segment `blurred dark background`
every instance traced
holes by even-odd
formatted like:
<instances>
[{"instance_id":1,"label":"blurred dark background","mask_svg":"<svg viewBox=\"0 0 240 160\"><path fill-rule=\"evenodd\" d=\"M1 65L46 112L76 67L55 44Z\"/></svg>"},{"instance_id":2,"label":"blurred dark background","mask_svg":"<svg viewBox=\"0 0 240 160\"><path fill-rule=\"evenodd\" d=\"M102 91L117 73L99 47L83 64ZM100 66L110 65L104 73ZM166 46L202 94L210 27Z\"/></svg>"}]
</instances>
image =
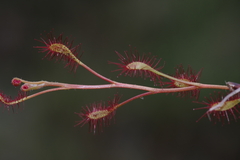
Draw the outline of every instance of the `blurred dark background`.
<instances>
[{"instance_id":1,"label":"blurred dark background","mask_svg":"<svg viewBox=\"0 0 240 160\"><path fill-rule=\"evenodd\" d=\"M70 0L48 1L44 0L38 1L10 1L2 0L0 7L0 57L1 91L13 97L17 95L18 88L13 87L10 82L14 76L33 81L43 80L85 84L106 84L79 66L75 74L64 68L64 64L41 59L45 56L32 47L40 44L34 38L40 38L40 34L54 29L55 33L73 37L75 45L82 43L83 56L82 61L98 72L114 80L149 86L153 86L152 82L138 78L122 77L117 78L118 73L110 72L118 67L109 65L108 61L117 62L118 58L114 52L116 50L122 53L130 44L135 47L141 52L149 52L163 59L161 64L166 63L163 72L173 75L175 66L182 64L186 67L190 65L197 71L203 68L201 83L223 84L227 81L240 82L239 70L240 66L240 17L239 0L222 1L216 0L188 0L184 1L170 0L152 0L94 1ZM79 112L82 106L95 102L106 100L117 92L123 95L122 101L142 92L133 90L121 89L107 89L103 90L72 90L46 94L27 101L20 108L13 113L3 109L0 114L0 160L41 160L64 159L133 160L159 159L168 160L211 160L240 159L240 122L224 126L220 124L214 125L205 118L196 124L197 119L206 111L202 110L193 111L193 108L204 107L204 105L193 103L193 99L179 98L170 94L153 95L132 102L118 109L116 116L116 123L104 129L103 134L95 135L88 133L88 126L80 127L73 127L75 121L80 120L73 112ZM201 90L200 101L215 90Z\"/></svg>"}]
</instances>

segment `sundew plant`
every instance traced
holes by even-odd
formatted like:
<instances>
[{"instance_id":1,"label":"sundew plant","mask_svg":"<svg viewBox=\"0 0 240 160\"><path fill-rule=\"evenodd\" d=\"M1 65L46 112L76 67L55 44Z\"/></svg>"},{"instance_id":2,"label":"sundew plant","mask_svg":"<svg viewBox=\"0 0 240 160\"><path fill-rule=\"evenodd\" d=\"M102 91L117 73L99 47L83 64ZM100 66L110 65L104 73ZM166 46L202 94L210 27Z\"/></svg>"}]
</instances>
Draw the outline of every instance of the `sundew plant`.
<instances>
[{"instance_id":1,"label":"sundew plant","mask_svg":"<svg viewBox=\"0 0 240 160\"><path fill-rule=\"evenodd\" d=\"M223 124L228 124L232 121L236 121L239 117L240 88L240 84L232 82L226 82L226 85L204 84L200 82L200 77L202 73L202 70L196 71L189 66L185 67L181 64L175 68L175 74L172 75L166 74L162 71L165 65L160 59L150 53L144 54L139 53L137 49L130 46L128 51L115 51L116 55L120 61L116 62L108 61L109 65L113 68L113 74L134 77L138 77L151 80L154 87L119 82L108 78L90 67L81 60L82 53L80 51L81 44L73 46L73 41L69 40L69 38L64 38L62 33L58 36L54 36L53 31L52 31L43 35L40 39L36 39L37 43L34 47L41 53L45 53L45 58L65 61L70 70L75 72L80 65L95 76L105 81L107 84L90 85L43 81L30 81L15 77L11 82L13 86L20 87L17 97L13 98L1 92L0 95L0 100L6 110L14 110L20 103L43 94L63 90L78 89L82 90L91 89L124 88L129 89L142 90L143 93L134 96L124 101L120 101L122 96L119 92L112 96L112 98L106 101L96 102L83 106L79 112L75 112L76 118L76 122L75 126L82 126L88 123L89 127L89 131L94 133L103 131L103 127L109 125L114 118L117 109L129 102L142 97L155 94L168 93L176 93L177 96L193 98L195 102L200 103L204 106L193 110L205 110L203 115L199 118L196 118L197 122L203 118L208 118L211 122L215 123L219 122ZM207 97L202 101L198 100L199 94L201 90L206 88L211 89L225 90L224 94L220 92L214 92ZM34 93L28 91L34 91Z\"/></svg>"}]
</instances>

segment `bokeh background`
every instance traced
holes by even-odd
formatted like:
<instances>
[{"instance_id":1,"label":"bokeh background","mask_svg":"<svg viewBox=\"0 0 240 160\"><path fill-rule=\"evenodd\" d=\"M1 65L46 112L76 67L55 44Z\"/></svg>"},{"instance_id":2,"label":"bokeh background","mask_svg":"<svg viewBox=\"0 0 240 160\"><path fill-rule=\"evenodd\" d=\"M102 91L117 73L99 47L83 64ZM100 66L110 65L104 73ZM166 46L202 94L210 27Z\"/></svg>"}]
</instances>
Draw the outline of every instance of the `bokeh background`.
<instances>
[{"instance_id":1,"label":"bokeh background","mask_svg":"<svg viewBox=\"0 0 240 160\"><path fill-rule=\"evenodd\" d=\"M65 0L51 1L47 0L35 1L10 1L2 0L0 7L0 72L1 76L0 83L1 91L13 97L17 95L18 89L12 86L10 82L14 76L33 81L43 80L85 84L102 84L106 83L79 67L75 74L64 68L64 64L41 59L45 56L32 47L41 45L35 38L39 39L41 33L54 29L56 34L62 33L73 38L75 45L82 43L83 56L82 61L98 72L114 80L136 84L142 84L148 86L153 86L152 82L138 78L118 77L116 72L112 72L117 66L109 65L108 61L116 62L118 58L114 51L122 52L128 49L129 44L138 48L139 52L150 52L162 59L161 65L165 64L163 72L170 74L174 74L174 67L182 63L185 68L189 65L197 71L203 68L201 82L213 84L223 84L227 81L240 82L239 68L240 52L240 5L239 0L222 1L218 0L187 0L183 1L171 0L125 0L121 1ZM193 108L203 107L203 104L193 103L194 99L178 98L174 95L168 94L153 95L136 100L118 109L115 124L105 128L103 133L95 135L88 133L88 126L80 127L73 127L76 121L81 119L73 112L79 112L84 105L106 100L117 92L122 95L122 101L142 92L142 91L123 89L106 89L104 90L72 90L46 94L27 101L17 110L13 113L2 108L0 114L0 160L50 160L54 159L63 160L87 159L110 160L141 160L152 159L175 160L211 160L240 159L240 122L224 126L220 124L214 125L205 118L196 124L197 119L206 111L202 110L193 111ZM201 91L199 102L215 90L206 89Z\"/></svg>"}]
</instances>

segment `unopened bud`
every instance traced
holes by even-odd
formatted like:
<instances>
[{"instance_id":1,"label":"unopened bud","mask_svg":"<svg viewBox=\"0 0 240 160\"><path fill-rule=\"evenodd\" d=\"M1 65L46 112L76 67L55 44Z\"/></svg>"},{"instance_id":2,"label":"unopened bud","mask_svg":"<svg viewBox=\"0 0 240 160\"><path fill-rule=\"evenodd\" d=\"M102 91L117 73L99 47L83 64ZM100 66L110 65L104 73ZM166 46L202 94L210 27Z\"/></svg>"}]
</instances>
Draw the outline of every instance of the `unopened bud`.
<instances>
[{"instance_id":1,"label":"unopened bud","mask_svg":"<svg viewBox=\"0 0 240 160\"><path fill-rule=\"evenodd\" d=\"M21 86L21 90L24 91L36 90L41 88L44 87L45 83L32 84L30 83L25 83L25 84Z\"/></svg>"},{"instance_id":2,"label":"unopened bud","mask_svg":"<svg viewBox=\"0 0 240 160\"><path fill-rule=\"evenodd\" d=\"M13 86L18 86L22 83L21 79L17 78L13 78L11 82Z\"/></svg>"}]
</instances>

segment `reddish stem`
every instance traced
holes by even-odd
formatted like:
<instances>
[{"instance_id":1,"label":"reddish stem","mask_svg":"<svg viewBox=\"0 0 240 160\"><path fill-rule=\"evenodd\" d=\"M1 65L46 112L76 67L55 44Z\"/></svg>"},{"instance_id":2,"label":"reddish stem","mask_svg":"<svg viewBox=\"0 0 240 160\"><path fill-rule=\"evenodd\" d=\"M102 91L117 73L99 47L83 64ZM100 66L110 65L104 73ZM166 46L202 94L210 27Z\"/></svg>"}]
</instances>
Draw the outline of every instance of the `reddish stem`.
<instances>
[{"instance_id":1,"label":"reddish stem","mask_svg":"<svg viewBox=\"0 0 240 160\"><path fill-rule=\"evenodd\" d=\"M107 78L104 76L98 73L83 63L79 64L93 74L101 79L103 79L103 80L113 84L114 83L116 82L112 80L108 78Z\"/></svg>"}]
</instances>

